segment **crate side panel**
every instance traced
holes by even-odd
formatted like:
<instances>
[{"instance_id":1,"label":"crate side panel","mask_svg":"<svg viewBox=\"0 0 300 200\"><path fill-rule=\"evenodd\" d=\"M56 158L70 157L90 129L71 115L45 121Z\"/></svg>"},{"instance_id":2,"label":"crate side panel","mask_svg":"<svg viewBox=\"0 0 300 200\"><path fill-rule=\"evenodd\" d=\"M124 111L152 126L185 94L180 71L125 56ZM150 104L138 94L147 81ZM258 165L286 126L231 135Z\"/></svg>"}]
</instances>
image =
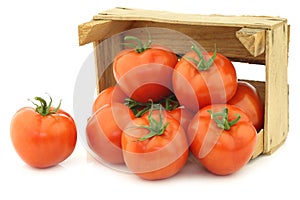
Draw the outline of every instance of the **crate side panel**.
<instances>
[{"instance_id":1,"label":"crate side panel","mask_svg":"<svg viewBox=\"0 0 300 200\"><path fill-rule=\"evenodd\" d=\"M286 24L271 30L267 31L266 63L266 83L265 116L265 123L264 146L264 153L271 153L277 149L285 140L287 136L288 132L289 115L288 114L288 82L287 78L288 54L288 28Z\"/></svg>"},{"instance_id":2,"label":"crate side panel","mask_svg":"<svg viewBox=\"0 0 300 200\"><path fill-rule=\"evenodd\" d=\"M265 54L260 55L255 57L248 52L248 51L238 39L236 36L236 32L240 30L241 27L210 26L197 25L175 24L155 22L143 21L137 21L132 24L131 28L151 27L162 28L170 29L181 33L186 35L197 42L207 51L213 51L216 46L218 52L223 54L233 61L244 62L259 64L265 64ZM175 37L171 35L166 35L158 30L157 32L151 33L158 35L154 38L160 38L155 42L159 43L163 43L173 50L182 54L186 53L186 50L191 48L191 42L186 40L182 41ZM144 40L147 36L147 34L144 34ZM143 35L138 36L143 38ZM176 39L176 42L173 41Z\"/></svg>"}]
</instances>

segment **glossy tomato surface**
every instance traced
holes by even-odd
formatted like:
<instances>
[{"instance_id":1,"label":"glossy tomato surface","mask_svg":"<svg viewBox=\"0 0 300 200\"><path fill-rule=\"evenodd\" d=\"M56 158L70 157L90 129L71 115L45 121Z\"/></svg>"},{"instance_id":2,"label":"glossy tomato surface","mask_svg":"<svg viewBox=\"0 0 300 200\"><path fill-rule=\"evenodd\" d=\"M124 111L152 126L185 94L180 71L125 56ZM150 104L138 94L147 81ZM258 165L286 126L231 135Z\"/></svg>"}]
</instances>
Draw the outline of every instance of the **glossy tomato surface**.
<instances>
[{"instance_id":1,"label":"glossy tomato surface","mask_svg":"<svg viewBox=\"0 0 300 200\"><path fill-rule=\"evenodd\" d=\"M215 105L210 105L201 109L195 116L191 122L188 129L188 137L191 144L190 149L193 154L206 169L211 172L218 175L226 175L231 174L241 169L250 159L254 151L256 144L257 132L246 114L239 108L235 106L224 104L219 104ZM231 122L235 120L240 116L240 118L237 123L231 126L229 130L226 130L217 125L216 121L212 117L209 111L217 113L218 120L223 121L223 117L222 119L219 114L226 108L228 111L228 121Z\"/></svg>"},{"instance_id":2,"label":"glossy tomato surface","mask_svg":"<svg viewBox=\"0 0 300 200\"><path fill-rule=\"evenodd\" d=\"M163 47L159 46L151 46L151 47L142 52L138 52L132 49L128 49L124 50L118 54L114 60L113 65L113 70L114 76L117 82L120 86L126 95L135 100L141 102L147 102L150 100L154 101L158 101L165 97L169 96L171 94L172 84L172 75L173 69L178 61L177 57L174 53L167 49Z\"/></svg>"},{"instance_id":3,"label":"glossy tomato surface","mask_svg":"<svg viewBox=\"0 0 300 200\"><path fill-rule=\"evenodd\" d=\"M139 140L149 134L149 130L143 127L149 125L149 114L144 115L143 117L134 119L132 123L124 131L122 135L122 145L125 163L129 169L143 179L154 180L164 179L173 176L181 170L187 161L188 155L188 145L184 129L179 124L179 122L172 117L165 113L163 119L162 124L167 125L163 132L146 139ZM158 123L160 119L158 112L154 111L151 115Z\"/></svg>"},{"instance_id":4,"label":"glossy tomato surface","mask_svg":"<svg viewBox=\"0 0 300 200\"><path fill-rule=\"evenodd\" d=\"M105 162L112 164L120 164L124 162L121 144L121 135L124 128L134 117L134 115L129 108L122 104L118 103L112 104L107 104L98 109L94 114L89 120L86 127L86 134L87 142L92 151L97 155L99 159Z\"/></svg>"},{"instance_id":5,"label":"glossy tomato surface","mask_svg":"<svg viewBox=\"0 0 300 200\"><path fill-rule=\"evenodd\" d=\"M57 165L58 164L63 161L71 155L75 147L77 139L77 132L74 120L72 118L68 113L60 109L54 114L43 116L31 107L25 107L17 111L13 117L11 123L10 134L13 145L16 151L23 161L32 167L41 168L45 168Z\"/></svg>"},{"instance_id":6,"label":"glossy tomato surface","mask_svg":"<svg viewBox=\"0 0 300 200\"><path fill-rule=\"evenodd\" d=\"M217 53L215 57L214 62L206 69L199 69L194 62L191 61L191 58L201 63L201 60L196 53L192 51L183 56L183 58L179 61L175 67L175 70L173 74L173 89L176 96L180 103L180 104L193 111L196 112L203 107L212 104L225 103L234 96L237 88L237 78L235 69L231 61L227 58L221 54ZM211 52L204 55L207 61L208 60L213 57L214 53Z\"/></svg>"}]
</instances>

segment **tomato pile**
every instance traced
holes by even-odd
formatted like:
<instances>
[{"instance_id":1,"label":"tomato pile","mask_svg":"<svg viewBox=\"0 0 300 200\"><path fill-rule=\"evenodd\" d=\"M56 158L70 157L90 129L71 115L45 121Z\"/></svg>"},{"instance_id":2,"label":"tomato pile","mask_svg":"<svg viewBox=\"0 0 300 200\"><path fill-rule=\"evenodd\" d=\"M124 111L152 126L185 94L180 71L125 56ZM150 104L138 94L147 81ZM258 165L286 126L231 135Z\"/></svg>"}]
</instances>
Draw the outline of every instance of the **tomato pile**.
<instances>
[{"instance_id":1,"label":"tomato pile","mask_svg":"<svg viewBox=\"0 0 300 200\"><path fill-rule=\"evenodd\" d=\"M163 45L152 45L150 40L144 45L137 37L127 36L123 39L129 43L132 48L122 50L113 60L113 73L117 84L103 90L94 101L93 110L93 116L89 119L86 129L87 142L90 148L103 160L108 163L126 165L129 170L143 179L154 180L172 177L183 168L188 159L189 155L194 156L209 172L219 175L231 174L242 168L250 159L255 149L257 133L263 126L263 105L255 88L247 82L239 81L233 63L223 55L216 52L202 52L196 45L192 43L191 51L180 57Z\"/></svg>"},{"instance_id":2,"label":"tomato pile","mask_svg":"<svg viewBox=\"0 0 300 200\"><path fill-rule=\"evenodd\" d=\"M264 113L263 104L254 86L247 82L238 80L233 63L223 55L216 52L202 52L196 44L192 44L190 51L181 57L163 45L153 45L150 39L145 45L137 37L127 36L123 39L132 47L118 53L113 60L113 74L117 84L103 90L94 101L92 109L93 114L88 120L86 127L86 140L89 147L100 159L108 163L118 165L124 165L132 172L145 180L157 180L171 177L178 173L185 165L189 156L193 156L208 171L217 175L226 175L234 173L242 168L250 159L256 147L257 132L263 127ZM48 104L42 97L35 97L34 107L24 107L17 111L13 117L10 130L12 143L19 156L30 166L38 168L45 168L57 165L70 156L75 147L77 139L77 132L75 123L72 117L60 108L61 103L56 108L52 106L52 98Z\"/></svg>"}]
</instances>

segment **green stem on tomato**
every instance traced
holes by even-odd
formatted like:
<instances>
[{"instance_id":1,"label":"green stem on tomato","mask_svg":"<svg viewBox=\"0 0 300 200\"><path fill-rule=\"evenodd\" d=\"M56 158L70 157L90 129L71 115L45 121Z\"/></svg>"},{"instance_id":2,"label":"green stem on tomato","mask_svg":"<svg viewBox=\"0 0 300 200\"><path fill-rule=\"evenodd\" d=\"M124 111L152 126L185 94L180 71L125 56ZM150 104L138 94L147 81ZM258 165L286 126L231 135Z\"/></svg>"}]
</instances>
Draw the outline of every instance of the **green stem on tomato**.
<instances>
[{"instance_id":1,"label":"green stem on tomato","mask_svg":"<svg viewBox=\"0 0 300 200\"><path fill-rule=\"evenodd\" d=\"M197 69L200 71L205 71L209 69L213 64L217 54L216 47L215 47L213 56L211 57L207 60L205 58L197 45L194 44L193 43L191 48L193 52L195 52L199 60L196 59L191 57L183 57L186 59L191 61L195 64Z\"/></svg>"},{"instance_id":2,"label":"green stem on tomato","mask_svg":"<svg viewBox=\"0 0 300 200\"><path fill-rule=\"evenodd\" d=\"M171 95L162 99L161 101L154 103L151 101L144 103L136 101L131 98L126 98L124 104L132 110L135 115L135 117L140 117L152 108L155 109L159 108L159 105L165 105L165 109L168 111L170 111L175 109L180 106L179 105L178 100L177 100L175 95L173 94L171 94Z\"/></svg>"},{"instance_id":3,"label":"green stem on tomato","mask_svg":"<svg viewBox=\"0 0 300 200\"><path fill-rule=\"evenodd\" d=\"M171 94L171 95L167 97L160 101L160 103L164 103L165 104L165 108L167 111L171 111L177 108L178 106L179 108L179 103L175 95L173 94Z\"/></svg>"},{"instance_id":4,"label":"green stem on tomato","mask_svg":"<svg viewBox=\"0 0 300 200\"><path fill-rule=\"evenodd\" d=\"M135 117L140 117L145 113L151 108L151 103L149 102L144 103L136 101L131 98L126 98L124 104L132 110L135 115Z\"/></svg>"},{"instance_id":5,"label":"green stem on tomato","mask_svg":"<svg viewBox=\"0 0 300 200\"><path fill-rule=\"evenodd\" d=\"M163 121L162 112L162 107L163 106L159 105L159 120L155 120L152 116L153 108L153 104L151 108L149 111L148 119L149 123L149 125L140 125L136 127L141 128L143 128L149 130L149 133L143 137L140 138L136 141L143 141L152 138L152 137L162 135L165 131L167 127L169 124L169 122L164 123Z\"/></svg>"},{"instance_id":6,"label":"green stem on tomato","mask_svg":"<svg viewBox=\"0 0 300 200\"><path fill-rule=\"evenodd\" d=\"M150 33L148 31L148 40L146 44L145 44L138 38L134 36L125 36L124 39L126 41L132 41L136 43L124 43L124 44L133 48L134 48L137 53L141 53L145 51L150 48L150 47L152 43L152 41Z\"/></svg>"},{"instance_id":7,"label":"green stem on tomato","mask_svg":"<svg viewBox=\"0 0 300 200\"><path fill-rule=\"evenodd\" d=\"M228 108L224 107L221 112L214 113L212 110L208 110L209 114L210 112L211 117L216 123L218 127L224 130L230 130L230 128L234 125L240 120L241 116L238 114L237 113L237 118L231 121L229 121L228 116Z\"/></svg>"},{"instance_id":8,"label":"green stem on tomato","mask_svg":"<svg viewBox=\"0 0 300 200\"><path fill-rule=\"evenodd\" d=\"M31 100L30 101L36 106L35 111L41 115L43 116L47 116L53 114L54 114L60 109L61 103L62 100L61 99L59 105L55 108L51 110L52 100L52 99L49 95L50 100L49 105L46 101L46 100L41 97L36 97L33 99L37 101L41 104L36 103Z\"/></svg>"}]
</instances>

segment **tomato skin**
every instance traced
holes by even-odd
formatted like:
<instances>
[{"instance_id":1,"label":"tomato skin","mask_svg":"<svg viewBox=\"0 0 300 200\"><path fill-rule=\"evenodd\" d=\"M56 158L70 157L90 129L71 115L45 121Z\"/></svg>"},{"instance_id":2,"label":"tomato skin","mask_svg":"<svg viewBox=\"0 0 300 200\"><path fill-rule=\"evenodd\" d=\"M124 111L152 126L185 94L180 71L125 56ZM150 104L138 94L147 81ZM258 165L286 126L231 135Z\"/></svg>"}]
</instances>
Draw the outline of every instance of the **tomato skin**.
<instances>
[{"instance_id":1,"label":"tomato skin","mask_svg":"<svg viewBox=\"0 0 300 200\"><path fill-rule=\"evenodd\" d=\"M113 65L113 73L116 80L126 95L135 100L139 102L148 102L151 98L154 102L159 101L163 98L168 96L171 94L172 82L172 73L173 69L178 61L176 54L167 49L163 47L157 46L153 46L148 49L140 53L136 52L135 50L129 49L124 50L117 55L114 60Z\"/></svg>"},{"instance_id":2,"label":"tomato skin","mask_svg":"<svg viewBox=\"0 0 300 200\"><path fill-rule=\"evenodd\" d=\"M226 175L231 174L241 169L250 159L254 151L256 145L257 135L256 129L254 127L246 114L240 109L238 107L226 104L220 104L216 105L210 105L201 109L195 116L191 122L188 129L188 134L190 142L191 142L190 149L192 153L207 170L217 175ZM229 111L229 120L233 120L237 117L236 114L240 114L241 116L240 120L228 130L224 130L218 127L215 122L211 117L207 110L212 110L215 112L222 110L225 106Z\"/></svg>"},{"instance_id":3,"label":"tomato skin","mask_svg":"<svg viewBox=\"0 0 300 200\"><path fill-rule=\"evenodd\" d=\"M127 97L120 88L121 87L115 86L111 86L103 90L99 93L94 101L92 111L94 113L100 108L106 104L117 103L124 103L125 99Z\"/></svg>"},{"instance_id":4,"label":"tomato skin","mask_svg":"<svg viewBox=\"0 0 300 200\"><path fill-rule=\"evenodd\" d=\"M77 130L74 121L70 115L64 111L60 109L56 114L52 114L47 116L43 116L36 112L34 108L28 107L24 107L15 113L12 119L10 129L10 134L12 143L16 151L23 161L32 167L41 168L47 168L58 164L63 161L71 155L75 147L77 140Z\"/></svg>"},{"instance_id":5,"label":"tomato skin","mask_svg":"<svg viewBox=\"0 0 300 200\"><path fill-rule=\"evenodd\" d=\"M208 70L201 71L197 69L194 63L185 58L193 58L197 60L198 58L195 52L189 52L179 61L175 67L172 80L173 84L173 89L176 96L180 103L180 104L193 111L196 112L203 107L212 104L226 103L230 99L234 96L237 88L237 78L235 69L231 61L221 54L217 53L214 62ZM211 51L208 55L210 57L214 56Z\"/></svg>"},{"instance_id":6,"label":"tomato skin","mask_svg":"<svg viewBox=\"0 0 300 200\"><path fill-rule=\"evenodd\" d=\"M167 114L165 114L164 121L170 123L162 135L156 136L143 141L139 141L137 140L150 132L143 128L131 128L140 125L149 125L148 114L147 114L139 118L134 119L129 127L122 132L122 144L124 159L127 166L131 171L140 177L147 180L155 180L164 179L173 176L181 170L185 164L188 158L188 146L185 133L183 129L175 119ZM151 115L158 119L158 112L154 111Z\"/></svg>"},{"instance_id":7,"label":"tomato skin","mask_svg":"<svg viewBox=\"0 0 300 200\"><path fill-rule=\"evenodd\" d=\"M235 105L239 107L248 115L257 131L258 131L263 128L264 120L264 108L263 104L255 87L249 83L244 81L239 81L237 90L233 98L231 98L228 102L228 104Z\"/></svg>"},{"instance_id":8,"label":"tomato skin","mask_svg":"<svg viewBox=\"0 0 300 200\"><path fill-rule=\"evenodd\" d=\"M123 155L122 151L121 142L121 135L124 128L126 124L130 122L134 117L134 115L130 109L124 105L119 103L115 103L111 104L107 104L102 107L96 111L94 115L89 119L86 128L87 143L92 150L94 152L104 161L113 164L120 164L124 163Z\"/></svg>"}]
</instances>

